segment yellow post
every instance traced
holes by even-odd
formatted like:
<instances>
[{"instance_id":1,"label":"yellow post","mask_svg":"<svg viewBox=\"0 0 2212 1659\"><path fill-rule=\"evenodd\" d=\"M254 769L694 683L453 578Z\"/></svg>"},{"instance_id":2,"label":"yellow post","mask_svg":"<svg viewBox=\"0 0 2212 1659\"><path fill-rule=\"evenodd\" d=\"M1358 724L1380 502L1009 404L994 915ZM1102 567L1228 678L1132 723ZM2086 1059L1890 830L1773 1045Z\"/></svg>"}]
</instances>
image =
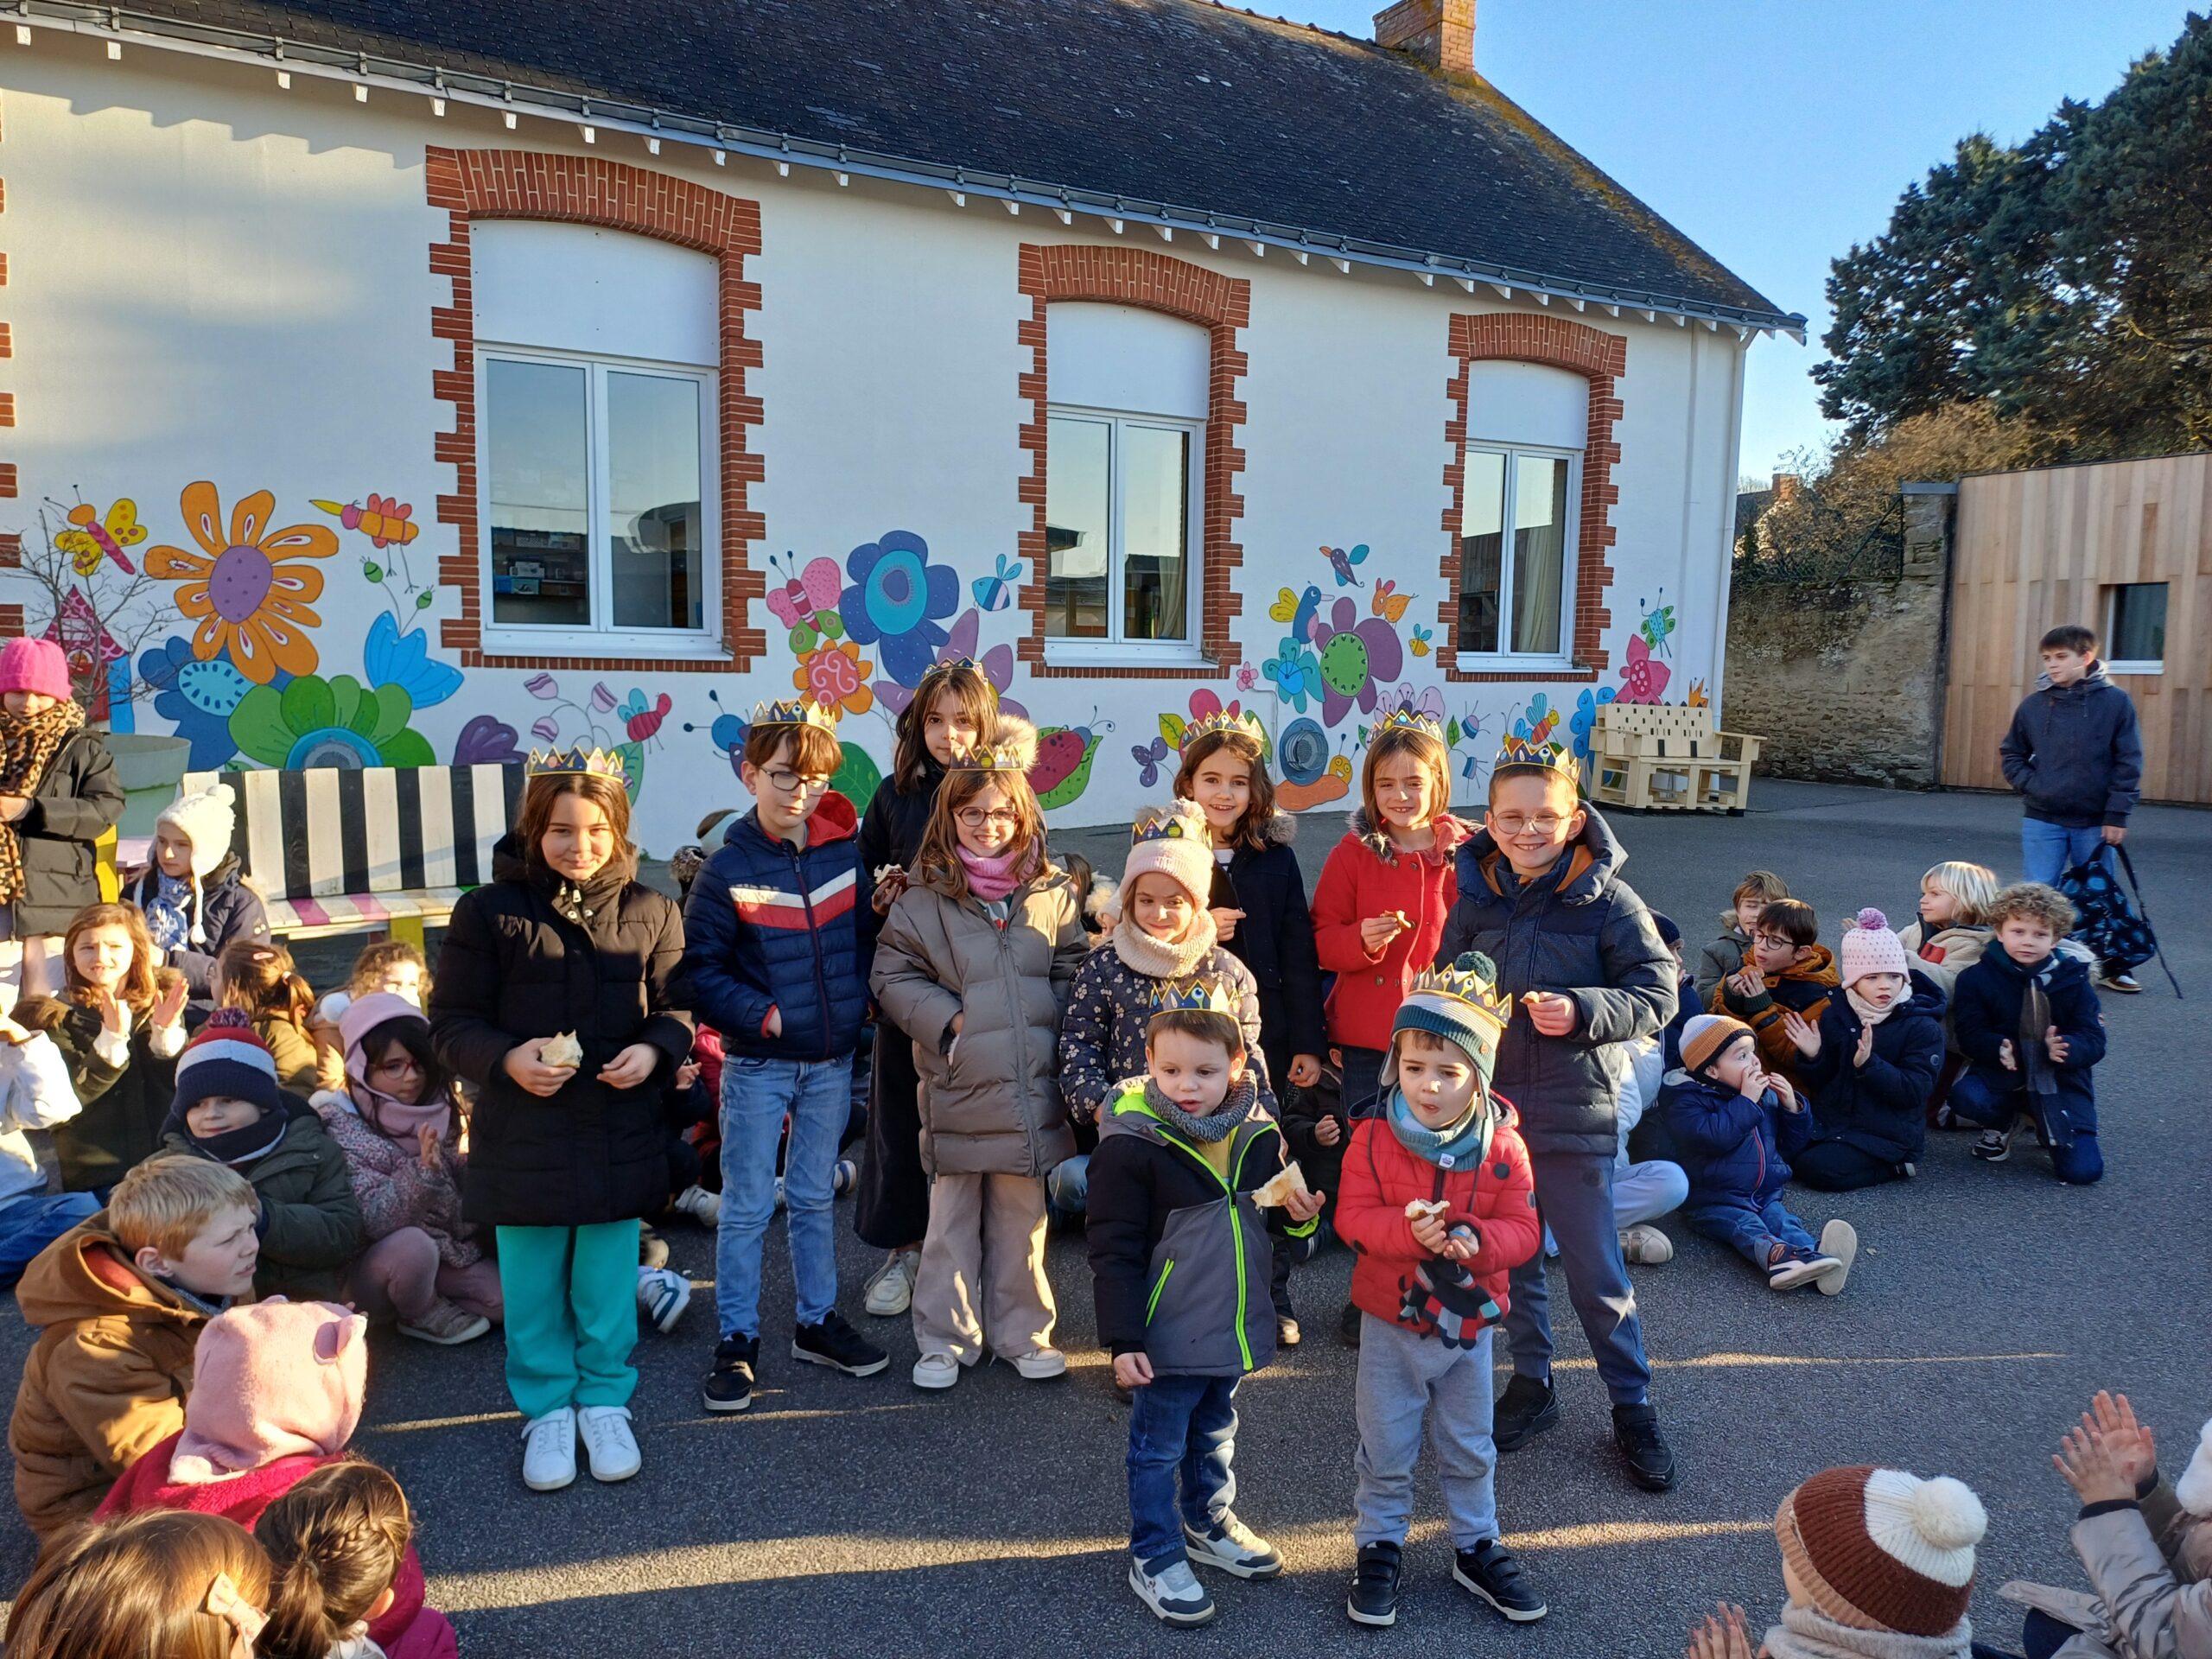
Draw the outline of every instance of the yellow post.
<instances>
[{"instance_id":1,"label":"yellow post","mask_svg":"<svg viewBox=\"0 0 2212 1659\"><path fill-rule=\"evenodd\" d=\"M117 827L110 826L96 841L96 874L102 902L118 901L120 892L120 883L117 863L118 833Z\"/></svg>"}]
</instances>

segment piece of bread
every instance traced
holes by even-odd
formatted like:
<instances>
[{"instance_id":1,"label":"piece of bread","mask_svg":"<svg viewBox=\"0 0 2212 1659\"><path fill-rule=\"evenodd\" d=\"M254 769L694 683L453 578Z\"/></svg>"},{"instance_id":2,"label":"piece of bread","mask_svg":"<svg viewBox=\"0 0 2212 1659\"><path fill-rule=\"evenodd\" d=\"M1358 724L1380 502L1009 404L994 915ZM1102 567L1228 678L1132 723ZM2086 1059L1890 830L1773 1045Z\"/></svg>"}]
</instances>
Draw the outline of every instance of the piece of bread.
<instances>
[{"instance_id":1,"label":"piece of bread","mask_svg":"<svg viewBox=\"0 0 2212 1659\"><path fill-rule=\"evenodd\" d=\"M581 1065L582 1052L580 1041L574 1032L565 1032L546 1039L539 1048L540 1063L549 1066L573 1069Z\"/></svg>"},{"instance_id":2,"label":"piece of bread","mask_svg":"<svg viewBox=\"0 0 2212 1659\"><path fill-rule=\"evenodd\" d=\"M1251 1194L1255 1205L1262 1207L1282 1207L1293 1194L1310 1197L1310 1192L1298 1162L1294 1160Z\"/></svg>"},{"instance_id":3,"label":"piece of bread","mask_svg":"<svg viewBox=\"0 0 2212 1659\"><path fill-rule=\"evenodd\" d=\"M1421 1219L1424 1217L1440 1218L1449 1211L1449 1203L1445 1200L1415 1200L1408 1201L1404 1213L1409 1221Z\"/></svg>"}]
</instances>

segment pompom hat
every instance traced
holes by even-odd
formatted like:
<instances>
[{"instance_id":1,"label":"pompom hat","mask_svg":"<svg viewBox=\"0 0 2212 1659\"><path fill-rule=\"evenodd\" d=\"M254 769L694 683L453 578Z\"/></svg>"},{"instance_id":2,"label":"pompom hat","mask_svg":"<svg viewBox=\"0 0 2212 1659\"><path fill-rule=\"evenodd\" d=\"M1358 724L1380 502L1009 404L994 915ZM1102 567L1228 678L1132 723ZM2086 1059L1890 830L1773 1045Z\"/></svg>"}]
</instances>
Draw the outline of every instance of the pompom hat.
<instances>
[{"instance_id":1,"label":"pompom hat","mask_svg":"<svg viewBox=\"0 0 2212 1659\"><path fill-rule=\"evenodd\" d=\"M1847 988L1870 974L1892 974L1909 978L1909 958L1898 935L1890 929L1883 912L1871 907L1860 911L1843 937L1840 947L1840 984Z\"/></svg>"},{"instance_id":2,"label":"pompom hat","mask_svg":"<svg viewBox=\"0 0 2212 1659\"><path fill-rule=\"evenodd\" d=\"M66 658L60 646L48 639L21 637L8 640L0 649L0 693L21 690L45 695L63 702L73 696Z\"/></svg>"},{"instance_id":3,"label":"pompom hat","mask_svg":"<svg viewBox=\"0 0 2212 1659\"><path fill-rule=\"evenodd\" d=\"M282 1112L281 1095L272 1052L252 1029L250 1019L242 1010L216 1009L177 1056L172 1122L181 1122L191 1106L208 1098L225 1097L251 1101L266 1116Z\"/></svg>"},{"instance_id":4,"label":"pompom hat","mask_svg":"<svg viewBox=\"0 0 2212 1659\"><path fill-rule=\"evenodd\" d=\"M2212 1519L2212 1421L2204 1424L2191 1459L2175 1486L2176 1498L2183 1509L2193 1516Z\"/></svg>"},{"instance_id":5,"label":"pompom hat","mask_svg":"<svg viewBox=\"0 0 2212 1659\"><path fill-rule=\"evenodd\" d=\"M1851 1628L1937 1638L1953 1630L1967 1615L1975 1571L1975 1547L1986 1534L1987 1520L1982 1503L1968 1487L1948 1476L1925 1479L1896 1470L1857 1466L1829 1469L1810 1478L1783 1498L1774 1526L1785 1562L1817 1612Z\"/></svg>"}]
</instances>

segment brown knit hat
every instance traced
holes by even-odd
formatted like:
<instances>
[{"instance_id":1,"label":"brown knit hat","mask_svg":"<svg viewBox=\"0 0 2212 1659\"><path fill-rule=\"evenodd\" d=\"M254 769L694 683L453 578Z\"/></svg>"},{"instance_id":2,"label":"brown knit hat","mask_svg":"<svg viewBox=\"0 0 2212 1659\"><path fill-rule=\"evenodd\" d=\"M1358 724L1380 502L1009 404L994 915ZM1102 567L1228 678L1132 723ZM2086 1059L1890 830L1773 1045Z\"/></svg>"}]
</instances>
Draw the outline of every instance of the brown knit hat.
<instances>
[{"instance_id":1,"label":"brown knit hat","mask_svg":"<svg viewBox=\"0 0 2212 1659\"><path fill-rule=\"evenodd\" d=\"M1680 1039L1680 1051L1684 1068L1694 1076L1700 1074L1705 1065L1716 1058L1727 1045L1739 1036L1754 1036L1751 1027L1741 1020L1725 1014L1699 1014L1686 1021Z\"/></svg>"},{"instance_id":2,"label":"brown knit hat","mask_svg":"<svg viewBox=\"0 0 2212 1659\"><path fill-rule=\"evenodd\" d=\"M1899 1471L1859 1466L1828 1469L1809 1478L1782 1500L1774 1524L1784 1560L1818 1612L1847 1627L1932 1637L1947 1634L1966 1617L1975 1568L1974 1548L1986 1531L1986 1515L1978 1497L1963 1484L1945 1476L1925 1480Z\"/></svg>"}]
</instances>

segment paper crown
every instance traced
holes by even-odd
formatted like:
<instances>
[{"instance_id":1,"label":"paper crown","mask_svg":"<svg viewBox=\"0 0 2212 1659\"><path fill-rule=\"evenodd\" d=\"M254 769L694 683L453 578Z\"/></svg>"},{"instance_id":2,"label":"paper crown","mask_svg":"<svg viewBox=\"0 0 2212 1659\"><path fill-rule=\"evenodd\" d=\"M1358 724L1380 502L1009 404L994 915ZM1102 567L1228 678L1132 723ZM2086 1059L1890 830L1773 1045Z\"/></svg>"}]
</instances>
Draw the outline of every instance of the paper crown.
<instances>
[{"instance_id":1,"label":"paper crown","mask_svg":"<svg viewBox=\"0 0 2212 1659\"><path fill-rule=\"evenodd\" d=\"M840 711L824 706L810 697L756 702L750 723L753 728L782 726L810 726L835 732Z\"/></svg>"},{"instance_id":2,"label":"paper crown","mask_svg":"<svg viewBox=\"0 0 2212 1659\"><path fill-rule=\"evenodd\" d=\"M1444 742L1444 729L1441 722L1433 715L1413 708L1400 706L1385 712L1376 728L1376 734L1398 730L1414 732L1433 739L1440 744Z\"/></svg>"},{"instance_id":3,"label":"paper crown","mask_svg":"<svg viewBox=\"0 0 2212 1659\"><path fill-rule=\"evenodd\" d=\"M1510 995L1499 988L1496 968L1490 958L1478 952L1465 952L1451 963L1424 969L1412 976L1407 996L1443 998L1464 1004L1501 1026L1510 1022L1513 1004Z\"/></svg>"},{"instance_id":4,"label":"paper crown","mask_svg":"<svg viewBox=\"0 0 2212 1659\"><path fill-rule=\"evenodd\" d=\"M995 708L998 699L998 689L982 663L971 657L964 656L941 661L932 665L929 672L932 674L956 670L965 670L973 673L982 683L992 705Z\"/></svg>"},{"instance_id":5,"label":"paper crown","mask_svg":"<svg viewBox=\"0 0 2212 1659\"><path fill-rule=\"evenodd\" d=\"M1037 763L1038 738L1035 728L1025 720L1001 714L997 720L996 741L987 747L982 747L948 766L948 772L969 771L1003 773L1011 772L1027 774Z\"/></svg>"},{"instance_id":6,"label":"paper crown","mask_svg":"<svg viewBox=\"0 0 2212 1659\"><path fill-rule=\"evenodd\" d=\"M1211 848L1211 830L1203 815L1184 802L1172 808L1147 808L1141 810L1131 827L1132 846L1157 841L1194 840Z\"/></svg>"},{"instance_id":7,"label":"paper crown","mask_svg":"<svg viewBox=\"0 0 2212 1659\"><path fill-rule=\"evenodd\" d=\"M1226 981L1218 976L1199 976L1184 979L1169 979L1157 982L1150 993L1147 1022L1169 1014L1192 1013L1215 1014L1241 1025L1237 1001Z\"/></svg>"},{"instance_id":8,"label":"paper crown","mask_svg":"<svg viewBox=\"0 0 2212 1659\"><path fill-rule=\"evenodd\" d=\"M1566 747L1558 742L1542 742L1509 734L1504 740L1493 766L1500 768L1509 766L1532 766L1558 772L1579 783L1578 768Z\"/></svg>"},{"instance_id":9,"label":"paper crown","mask_svg":"<svg viewBox=\"0 0 2212 1659\"><path fill-rule=\"evenodd\" d=\"M531 749L525 765L525 778L572 774L607 776L622 780L627 777L621 757L615 752L594 747L588 750L580 742L569 751Z\"/></svg>"},{"instance_id":10,"label":"paper crown","mask_svg":"<svg viewBox=\"0 0 2212 1659\"><path fill-rule=\"evenodd\" d=\"M1184 729L1178 745L1179 752L1186 752L1198 739L1212 734L1231 733L1242 735L1265 748L1264 729L1255 714L1220 709L1188 723Z\"/></svg>"}]
</instances>

